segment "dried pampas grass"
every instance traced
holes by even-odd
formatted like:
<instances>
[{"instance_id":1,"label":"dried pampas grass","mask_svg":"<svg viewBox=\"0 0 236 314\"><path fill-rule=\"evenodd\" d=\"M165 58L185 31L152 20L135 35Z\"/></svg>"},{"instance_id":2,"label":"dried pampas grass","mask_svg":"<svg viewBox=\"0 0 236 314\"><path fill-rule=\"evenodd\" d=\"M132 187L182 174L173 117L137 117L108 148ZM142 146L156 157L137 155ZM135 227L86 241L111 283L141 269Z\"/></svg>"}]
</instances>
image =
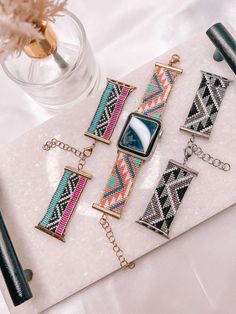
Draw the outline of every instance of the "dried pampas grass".
<instances>
[{"instance_id":1,"label":"dried pampas grass","mask_svg":"<svg viewBox=\"0 0 236 314\"><path fill-rule=\"evenodd\" d=\"M9 55L15 53L19 55L22 51L25 45L29 43L33 39L40 39L42 35L40 33L36 28L37 21L53 21L55 16L64 10L67 4L67 0L0 0L0 63Z\"/></svg>"}]
</instances>

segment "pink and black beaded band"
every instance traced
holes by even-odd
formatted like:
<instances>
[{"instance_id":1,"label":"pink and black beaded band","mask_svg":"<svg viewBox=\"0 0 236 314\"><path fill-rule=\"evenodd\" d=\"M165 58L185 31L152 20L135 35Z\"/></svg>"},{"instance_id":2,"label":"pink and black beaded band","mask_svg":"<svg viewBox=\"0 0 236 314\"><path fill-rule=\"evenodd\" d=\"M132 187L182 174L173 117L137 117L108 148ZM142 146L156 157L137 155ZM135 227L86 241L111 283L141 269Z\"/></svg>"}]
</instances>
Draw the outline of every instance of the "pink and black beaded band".
<instances>
[{"instance_id":1,"label":"pink and black beaded band","mask_svg":"<svg viewBox=\"0 0 236 314\"><path fill-rule=\"evenodd\" d=\"M130 93L136 88L132 86L121 82L119 82L111 79L107 79L107 84L100 101L92 121L85 135L93 138L104 143L109 144L111 136L113 132L123 108L125 102Z\"/></svg>"},{"instance_id":2,"label":"pink and black beaded band","mask_svg":"<svg viewBox=\"0 0 236 314\"><path fill-rule=\"evenodd\" d=\"M70 167L65 167L64 173L62 177L55 193L52 198L46 213L44 217L41 221L36 227L38 229L64 242L64 236L67 225L69 221L79 199L88 180L93 177L89 174L75 169Z\"/></svg>"}]
</instances>

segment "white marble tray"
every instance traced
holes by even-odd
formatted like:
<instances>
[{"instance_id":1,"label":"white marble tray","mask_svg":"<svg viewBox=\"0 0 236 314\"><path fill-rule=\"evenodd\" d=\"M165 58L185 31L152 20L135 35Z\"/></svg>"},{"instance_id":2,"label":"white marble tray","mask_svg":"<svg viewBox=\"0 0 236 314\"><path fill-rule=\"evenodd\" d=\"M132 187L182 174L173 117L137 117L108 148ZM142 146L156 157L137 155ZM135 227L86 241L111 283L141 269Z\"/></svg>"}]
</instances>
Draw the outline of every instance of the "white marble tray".
<instances>
[{"instance_id":1,"label":"white marble tray","mask_svg":"<svg viewBox=\"0 0 236 314\"><path fill-rule=\"evenodd\" d=\"M65 165L75 166L77 161L71 154L56 150L46 152L41 149L42 143L54 137L80 148L88 145L92 142L83 135L89 124L97 105L102 92L98 92L96 96L86 100L73 109L52 119L24 135L1 151L0 160L1 186L0 204L5 220L22 263L25 267L33 269L34 276L31 286L34 296L32 300L16 308L12 304L1 278L1 285L11 313L37 313L43 310L116 270L119 266L98 222L101 214L91 208L91 204L98 200L116 156L116 141L127 115L136 109L152 72L155 61L166 63L172 53L178 53L183 61L178 66L184 68L184 73L178 79L170 97L163 123L164 127L164 134L153 158L143 166L130 199L120 221L112 219L114 231L129 260L136 259L166 242L163 237L135 223L136 219L142 214L169 159L183 161L183 149L188 139L187 135L178 131L179 127L184 121L200 81L200 70L206 70L233 79L233 75L225 63L216 63L212 61L213 47L204 33L168 52L126 76L121 80L139 87L129 98L113 136L111 147L99 143L95 153L87 163L85 169L94 175L94 179L88 183L66 232L66 243L61 242L33 228L44 214L61 176ZM235 121L236 109L234 104L235 92L234 82L227 91L210 140L199 139L198 143L211 154L231 163L232 170L226 174L193 157L189 161L188 166L198 171L199 175L192 183L172 226L170 236L173 238L214 215L232 204L236 201L235 189L236 181L235 171L236 137Z\"/></svg>"}]
</instances>

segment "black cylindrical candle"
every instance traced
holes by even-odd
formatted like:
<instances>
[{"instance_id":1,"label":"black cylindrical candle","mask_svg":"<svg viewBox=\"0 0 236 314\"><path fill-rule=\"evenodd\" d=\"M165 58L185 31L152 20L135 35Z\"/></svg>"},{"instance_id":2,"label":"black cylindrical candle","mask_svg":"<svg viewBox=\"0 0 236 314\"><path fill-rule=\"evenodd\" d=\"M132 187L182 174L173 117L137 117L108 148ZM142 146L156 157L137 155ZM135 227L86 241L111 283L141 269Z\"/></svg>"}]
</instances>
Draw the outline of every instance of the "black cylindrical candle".
<instances>
[{"instance_id":1,"label":"black cylindrical candle","mask_svg":"<svg viewBox=\"0 0 236 314\"><path fill-rule=\"evenodd\" d=\"M24 275L24 272L18 259L14 248L3 220L1 213L0 214L0 265L2 273L9 291L10 295L15 306L19 305L32 298L32 293L27 281Z\"/></svg>"}]
</instances>

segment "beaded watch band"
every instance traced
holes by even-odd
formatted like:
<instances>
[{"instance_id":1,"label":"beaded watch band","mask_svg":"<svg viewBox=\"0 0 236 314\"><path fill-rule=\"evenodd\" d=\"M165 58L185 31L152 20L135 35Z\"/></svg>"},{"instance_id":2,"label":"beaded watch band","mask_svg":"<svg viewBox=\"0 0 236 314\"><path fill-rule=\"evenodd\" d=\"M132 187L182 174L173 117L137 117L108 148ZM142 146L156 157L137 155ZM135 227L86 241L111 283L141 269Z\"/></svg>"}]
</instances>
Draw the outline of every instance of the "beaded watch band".
<instances>
[{"instance_id":1,"label":"beaded watch band","mask_svg":"<svg viewBox=\"0 0 236 314\"><path fill-rule=\"evenodd\" d=\"M118 152L118 157L113 168L101 199L98 204L94 203L92 207L116 218L120 218L129 196L140 166L143 162L140 158L131 156L127 153ZM182 70L177 68L172 67L171 61L169 66L158 63L155 64L155 68L138 109L138 112L157 120L161 118L165 108L166 102L178 74L182 73ZM178 60L175 58L172 62L177 62L180 58L174 54L174 58L178 57Z\"/></svg>"},{"instance_id":2,"label":"beaded watch band","mask_svg":"<svg viewBox=\"0 0 236 314\"><path fill-rule=\"evenodd\" d=\"M135 88L135 87L116 81L111 79L107 79L107 85L104 91L92 121L85 135L102 142L108 144L110 143L110 139L118 120L126 99L129 95Z\"/></svg>"},{"instance_id":3,"label":"beaded watch band","mask_svg":"<svg viewBox=\"0 0 236 314\"><path fill-rule=\"evenodd\" d=\"M198 89L191 108L185 122L184 126L180 127L181 130L189 132L198 136L209 138L221 104L227 88L231 81L225 77L202 71L202 79L200 85Z\"/></svg>"},{"instance_id":4,"label":"beaded watch band","mask_svg":"<svg viewBox=\"0 0 236 314\"><path fill-rule=\"evenodd\" d=\"M82 171L79 171L70 167L65 167L64 173L53 197L52 198L46 213L44 217L41 221L36 227L38 229L43 231L64 242L64 235L65 229L67 225L83 190L87 182L87 180L92 178L91 175Z\"/></svg>"},{"instance_id":5,"label":"beaded watch band","mask_svg":"<svg viewBox=\"0 0 236 314\"><path fill-rule=\"evenodd\" d=\"M138 158L119 152L118 156L109 178L101 199L98 204L93 204L92 206L93 208L106 213L116 218L120 218L123 209L127 201L132 187L140 167L143 161Z\"/></svg>"},{"instance_id":6,"label":"beaded watch band","mask_svg":"<svg viewBox=\"0 0 236 314\"><path fill-rule=\"evenodd\" d=\"M137 222L138 223L147 227L148 228L165 236L168 237L169 231L170 226L180 205L187 190L194 176L196 176L197 172L178 163L172 160L170 160L165 171L162 176L148 205L144 213Z\"/></svg>"},{"instance_id":7,"label":"beaded watch band","mask_svg":"<svg viewBox=\"0 0 236 314\"><path fill-rule=\"evenodd\" d=\"M161 119L164 112L165 107L167 99L173 86L176 79L179 73L182 73L182 70L171 66L165 65L159 63L155 63L155 68L153 73L149 84L145 92L140 105L138 109L138 112L151 117L155 119Z\"/></svg>"}]
</instances>

